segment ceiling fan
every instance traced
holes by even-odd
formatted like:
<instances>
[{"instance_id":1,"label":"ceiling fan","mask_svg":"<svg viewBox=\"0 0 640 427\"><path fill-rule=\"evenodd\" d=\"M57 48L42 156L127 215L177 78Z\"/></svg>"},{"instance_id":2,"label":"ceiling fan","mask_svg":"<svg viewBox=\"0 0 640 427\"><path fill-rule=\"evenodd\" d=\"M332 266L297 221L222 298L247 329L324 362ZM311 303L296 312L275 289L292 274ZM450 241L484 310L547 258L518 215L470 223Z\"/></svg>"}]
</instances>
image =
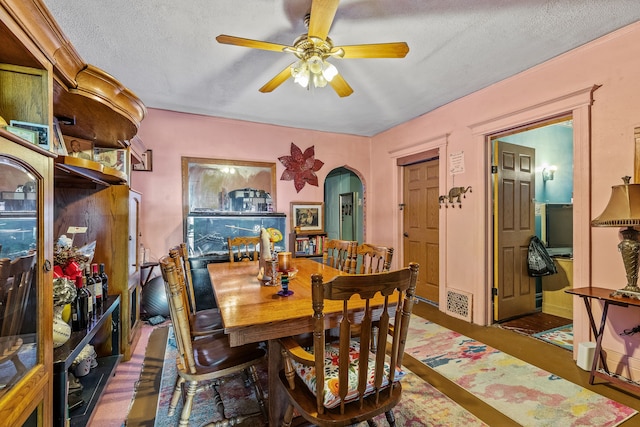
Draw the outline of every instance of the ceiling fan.
<instances>
[{"instance_id":1,"label":"ceiling fan","mask_svg":"<svg viewBox=\"0 0 640 427\"><path fill-rule=\"evenodd\" d=\"M324 87L328 82L340 97L347 97L354 91L337 70L335 66L326 60L331 57L340 58L404 58L409 50L407 43L402 42L340 46L334 46L328 34L338 8L339 0L312 0L311 10L305 19L309 32L300 36L295 40L292 46L225 35L220 35L215 39L220 43L258 49L291 53L299 59L288 66L258 90L264 93L273 91L291 76L301 86L309 88L312 83L315 87Z\"/></svg>"}]
</instances>

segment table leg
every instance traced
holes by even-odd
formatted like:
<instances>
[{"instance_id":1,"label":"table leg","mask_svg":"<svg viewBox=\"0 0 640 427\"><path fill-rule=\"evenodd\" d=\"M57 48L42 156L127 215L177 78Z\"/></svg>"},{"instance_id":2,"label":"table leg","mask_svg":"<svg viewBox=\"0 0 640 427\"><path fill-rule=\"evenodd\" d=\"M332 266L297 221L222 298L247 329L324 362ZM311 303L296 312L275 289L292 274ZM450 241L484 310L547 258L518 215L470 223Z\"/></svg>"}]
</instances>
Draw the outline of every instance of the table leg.
<instances>
[{"instance_id":1,"label":"table leg","mask_svg":"<svg viewBox=\"0 0 640 427\"><path fill-rule=\"evenodd\" d=\"M603 363L602 364L603 368L608 375L609 373L608 366L607 366L605 357L602 351L602 340L606 322L609 305L609 301L605 301L599 330L595 332L596 340L596 344L592 366L590 374L589 383L593 385L595 377L595 373L597 370L599 361ZM589 309L588 311L592 325L595 329L595 324L592 319L591 311Z\"/></svg>"},{"instance_id":2,"label":"table leg","mask_svg":"<svg viewBox=\"0 0 640 427\"><path fill-rule=\"evenodd\" d=\"M281 346L278 340L274 339L268 341L268 395L269 417L269 426L278 426L281 424L287 404L287 398L281 384L279 377L279 372L281 368L282 364Z\"/></svg>"}]
</instances>

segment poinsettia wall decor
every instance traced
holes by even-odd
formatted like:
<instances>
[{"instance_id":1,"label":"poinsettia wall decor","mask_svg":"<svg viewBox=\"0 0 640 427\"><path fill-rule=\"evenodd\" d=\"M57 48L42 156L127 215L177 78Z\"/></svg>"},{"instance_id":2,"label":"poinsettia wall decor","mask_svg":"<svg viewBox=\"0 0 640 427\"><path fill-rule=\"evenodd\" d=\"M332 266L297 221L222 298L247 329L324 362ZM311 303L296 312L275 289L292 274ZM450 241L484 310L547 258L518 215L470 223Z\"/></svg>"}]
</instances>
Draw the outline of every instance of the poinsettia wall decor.
<instances>
[{"instance_id":1,"label":"poinsettia wall decor","mask_svg":"<svg viewBox=\"0 0 640 427\"><path fill-rule=\"evenodd\" d=\"M279 160L286 168L280 179L285 181L289 181L293 180L296 191L299 192L307 183L311 185L318 186L318 178L315 172L319 171L324 164L323 162L315 158L315 153L314 146L307 148L304 152L292 142L291 145L291 155L279 157Z\"/></svg>"}]
</instances>

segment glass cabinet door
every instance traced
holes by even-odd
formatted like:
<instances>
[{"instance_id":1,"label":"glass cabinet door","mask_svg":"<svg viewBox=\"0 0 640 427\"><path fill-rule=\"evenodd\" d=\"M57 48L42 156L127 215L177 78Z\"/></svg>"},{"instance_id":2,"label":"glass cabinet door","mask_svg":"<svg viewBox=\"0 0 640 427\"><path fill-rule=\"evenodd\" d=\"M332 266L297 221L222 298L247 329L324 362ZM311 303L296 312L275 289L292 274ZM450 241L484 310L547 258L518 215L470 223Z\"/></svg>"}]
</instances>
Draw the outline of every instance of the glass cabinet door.
<instances>
[{"instance_id":1,"label":"glass cabinet door","mask_svg":"<svg viewBox=\"0 0 640 427\"><path fill-rule=\"evenodd\" d=\"M0 415L1 425L50 425L52 417L52 397L50 389L52 377L53 339L52 325L53 315L52 278L51 266L53 251L52 232L53 156L25 142L16 142L0 135Z\"/></svg>"},{"instance_id":2,"label":"glass cabinet door","mask_svg":"<svg viewBox=\"0 0 640 427\"><path fill-rule=\"evenodd\" d=\"M0 398L9 391L27 373L37 364L38 344L38 312L36 278L38 224L37 219L37 205L38 183L35 176L21 163L14 159L0 156L0 175L2 179L0 183Z\"/></svg>"}]
</instances>

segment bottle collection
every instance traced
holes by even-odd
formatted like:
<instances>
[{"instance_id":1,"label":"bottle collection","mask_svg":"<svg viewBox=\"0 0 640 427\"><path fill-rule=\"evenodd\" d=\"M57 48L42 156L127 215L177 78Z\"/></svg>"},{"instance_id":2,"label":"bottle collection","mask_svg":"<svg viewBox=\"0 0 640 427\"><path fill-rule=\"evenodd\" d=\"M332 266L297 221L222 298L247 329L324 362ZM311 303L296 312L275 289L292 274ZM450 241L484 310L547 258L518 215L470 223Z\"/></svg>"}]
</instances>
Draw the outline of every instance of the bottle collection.
<instances>
[{"instance_id":1,"label":"bottle collection","mask_svg":"<svg viewBox=\"0 0 640 427\"><path fill-rule=\"evenodd\" d=\"M94 263L85 268L84 272L77 275L75 279L77 296L71 305L71 323L72 331L79 331L87 329L92 323L94 316L101 313L108 294L108 277L103 263L100 264Z\"/></svg>"}]
</instances>

